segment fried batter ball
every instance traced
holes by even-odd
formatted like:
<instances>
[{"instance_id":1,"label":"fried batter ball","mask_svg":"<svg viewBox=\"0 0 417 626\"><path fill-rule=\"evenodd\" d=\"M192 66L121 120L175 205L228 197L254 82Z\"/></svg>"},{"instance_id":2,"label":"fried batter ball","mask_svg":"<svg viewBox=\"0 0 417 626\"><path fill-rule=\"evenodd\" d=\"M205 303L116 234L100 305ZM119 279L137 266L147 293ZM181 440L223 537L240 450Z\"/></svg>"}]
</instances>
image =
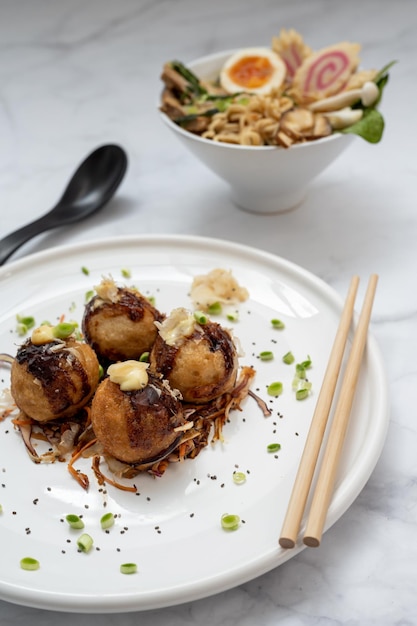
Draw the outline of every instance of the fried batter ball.
<instances>
[{"instance_id":1,"label":"fried batter ball","mask_svg":"<svg viewBox=\"0 0 417 626\"><path fill-rule=\"evenodd\" d=\"M111 279L105 279L97 289L97 294L86 304L82 322L82 328L85 339L95 351L100 361L105 363L139 358L141 354L150 350L158 331L153 322L163 320L163 315L140 292L134 289L117 287Z\"/></svg>"},{"instance_id":2,"label":"fried batter ball","mask_svg":"<svg viewBox=\"0 0 417 626\"><path fill-rule=\"evenodd\" d=\"M70 337L64 341L59 339L36 345L29 338L18 350L11 369L11 393L18 408L28 416L39 422L47 422L52 420L74 416L90 399L96 390L99 380L99 364L96 356L91 347Z\"/></svg>"},{"instance_id":3,"label":"fried batter ball","mask_svg":"<svg viewBox=\"0 0 417 626\"><path fill-rule=\"evenodd\" d=\"M161 459L174 449L181 439L181 433L174 429L185 425L182 405L166 383L156 376L149 373L147 384L142 388L123 392L120 385L107 378L100 383L92 403L91 416L93 429L98 440L103 446L106 452L123 462L146 464Z\"/></svg>"},{"instance_id":4,"label":"fried batter ball","mask_svg":"<svg viewBox=\"0 0 417 626\"><path fill-rule=\"evenodd\" d=\"M193 317L189 315L190 324L186 319L187 313L181 309L176 309L164 323L159 325L160 330L152 349L150 356L150 369L160 374L169 381L171 387L177 389L181 392L184 401L190 403L206 403L232 390L236 380L238 369L238 357L236 347L230 333L219 324L209 321L201 325L195 322ZM187 329L182 333L175 330L175 324L177 329L181 327ZM179 323L169 323L175 318Z\"/></svg>"}]
</instances>

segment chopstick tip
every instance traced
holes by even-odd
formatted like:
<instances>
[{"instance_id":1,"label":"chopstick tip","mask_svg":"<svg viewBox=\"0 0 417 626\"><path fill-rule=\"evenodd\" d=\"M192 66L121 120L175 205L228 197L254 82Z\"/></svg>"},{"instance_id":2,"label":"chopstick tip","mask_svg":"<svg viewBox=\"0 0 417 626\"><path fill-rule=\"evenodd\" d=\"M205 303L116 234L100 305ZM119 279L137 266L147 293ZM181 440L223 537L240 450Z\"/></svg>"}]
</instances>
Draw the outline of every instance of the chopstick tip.
<instances>
[{"instance_id":1,"label":"chopstick tip","mask_svg":"<svg viewBox=\"0 0 417 626\"><path fill-rule=\"evenodd\" d=\"M279 541L279 545L283 548L288 549L294 548L295 544L295 541L289 538L285 537L280 537Z\"/></svg>"},{"instance_id":2,"label":"chopstick tip","mask_svg":"<svg viewBox=\"0 0 417 626\"><path fill-rule=\"evenodd\" d=\"M318 538L311 536L304 536L303 541L304 544L309 547L319 547L320 545L320 541Z\"/></svg>"}]
</instances>

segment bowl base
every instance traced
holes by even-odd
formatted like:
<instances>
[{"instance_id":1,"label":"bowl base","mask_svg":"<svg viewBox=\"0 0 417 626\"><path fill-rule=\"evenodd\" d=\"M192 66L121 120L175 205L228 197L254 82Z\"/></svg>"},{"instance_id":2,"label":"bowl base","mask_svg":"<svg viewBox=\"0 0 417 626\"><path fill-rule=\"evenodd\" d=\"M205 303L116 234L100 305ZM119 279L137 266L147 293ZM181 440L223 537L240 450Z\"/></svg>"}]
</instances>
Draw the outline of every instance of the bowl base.
<instances>
[{"instance_id":1,"label":"bowl base","mask_svg":"<svg viewBox=\"0 0 417 626\"><path fill-rule=\"evenodd\" d=\"M239 208L249 212L258 214L269 215L287 212L292 210L299 206L305 198L306 194L306 190L304 189L284 194L259 196L259 193L251 193L250 190L240 190L232 189L232 200Z\"/></svg>"}]
</instances>

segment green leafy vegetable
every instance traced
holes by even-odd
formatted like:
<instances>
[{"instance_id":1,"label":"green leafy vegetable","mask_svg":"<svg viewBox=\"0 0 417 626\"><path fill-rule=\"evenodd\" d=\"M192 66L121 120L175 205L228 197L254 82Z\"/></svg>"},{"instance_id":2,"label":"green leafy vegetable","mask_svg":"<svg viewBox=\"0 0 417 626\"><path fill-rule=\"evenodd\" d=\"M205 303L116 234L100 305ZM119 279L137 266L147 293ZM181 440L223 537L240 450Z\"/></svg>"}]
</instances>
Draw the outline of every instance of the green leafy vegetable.
<instances>
[{"instance_id":1,"label":"green leafy vegetable","mask_svg":"<svg viewBox=\"0 0 417 626\"><path fill-rule=\"evenodd\" d=\"M389 79L389 75L388 71L397 61L392 61L381 69L376 76L374 81L379 90L379 96L375 103L370 107L364 107L360 101L352 108L358 108L363 109L363 117L357 122L346 128L339 132L346 134L355 134L361 137L370 143L376 144L382 139L385 123L382 115L377 109L382 97L384 89Z\"/></svg>"},{"instance_id":2,"label":"green leafy vegetable","mask_svg":"<svg viewBox=\"0 0 417 626\"><path fill-rule=\"evenodd\" d=\"M189 89L193 92L198 95L203 95L207 93L207 90L201 85L199 80L197 76L181 62L175 60L171 62L171 67L181 75L189 84Z\"/></svg>"},{"instance_id":3,"label":"green leafy vegetable","mask_svg":"<svg viewBox=\"0 0 417 626\"><path fill-rule=\"evenodd\" d=\"M384 127L384 119L380 112L374 108L368 108L364 110L362 119L350 126L340 131L345 134L355 134L361 137L370 143L378 143L382 138Z\"/></svg>"}]
</instances>

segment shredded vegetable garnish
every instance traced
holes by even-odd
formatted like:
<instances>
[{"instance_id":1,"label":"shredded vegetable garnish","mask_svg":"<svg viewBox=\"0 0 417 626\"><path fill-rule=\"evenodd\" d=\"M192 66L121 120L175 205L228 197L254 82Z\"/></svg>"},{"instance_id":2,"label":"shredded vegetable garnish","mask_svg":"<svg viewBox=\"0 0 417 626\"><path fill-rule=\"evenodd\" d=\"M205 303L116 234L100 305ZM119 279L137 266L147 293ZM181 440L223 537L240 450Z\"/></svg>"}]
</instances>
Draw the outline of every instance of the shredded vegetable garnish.
<instances>
[{"instance_id":1,"label":"shredded vegetable garnish","mask_svg":"<svg viewBox=\"0 0 417 626\"><path fill-rule=\"evenodd\" d=\"M91 536L86 533L83 533L77 540L77 545L79 549L83 552L89 552L91 549L93 545L93 540Z\"/></svg>"},{"instance_id":2,"label":"shredded vegetable garnish","mask_svg":"<svg viewBox=\"0 0 417 626\"><path fill-rule=\"evenodd\" d=\"M71 528L76 529L80 529L84 528L84 523L82 519L77 515L73 514L68 514L65 519L67 521Z\"/></svg>"},{"instance_id":3,"label":"shredded vegetable garnish","mask_svg":"<svg viewBox=\"0 0 417 626\"><path fill-rule=\"evenodd\" d=\"M262 351L259 355L260 360L263 361L270 361L274 359L274 355L272 351Z\"/></svg>"},{"instance_id":4,"label":"shredded vegetable garnish","mask_svg":"<svg viewBox=\"0 0 417 626\"><path fill-rule=\"evenodd\" d=\"M121 268L121 273L124 278L130 278L131 276L131 271L129 269L123 268L122 270Z\"/></svg>"},{"instance_id":5,"label":"shredded vegetable garnish","mask_svg":"<svg viewBox=\"0 0 417 626\"><path fill-rule=\"evenodd\" d=\"M238 529L240 524L240 518L238 515L234 514L223 514L221 518L221 525L224 530L233 531Z\"/></svg>"},{"instance_id":6,"label":"shredded vegetable garnish","mask_svg":"<svg viewBox=\"0 0 417 626\"><path fill-rule=\"evenodd\" d=\"M281 445L278 443L272 443L267 446L267 452L270 453L274 453L278 452L281 448Z\"/></svg>"},{"instance_id":7,"label":"shredded vegetable garnish","mask_svg":"<svg viewBox=\"0 0 417 626\"><path fill-rule=\"evenodd\" d=\"M234 472L233 473L233 481L234 483L239 485L244 483L245 481L246 483L246 474L242 472L236 472L238 471Z\"/></svg>"},{"instance_id":8,"label":"shredded vegetable garnish","mask_svg":"<svg viewBox=\"0 0 417 626\"><path fill-rule=\"evenodd\" d=\"M283 329L285 328L285 324L279 319L274 318L274 319L271 320L271 325L276 329Z\"/></svg>"},{"instance_id":9,"label":"shredded vegetable garnish","mask_svg":"<svg viewBox=\"0 0 417 626\"><path fill-rule=\"evenodd\" d=\"M227 314L227 320L231 322L237 322L239 319L239 314L236 310L236 312L230 313Z\"/></svg>"},{"instance_id":10,"label":"shredded vegetable garnish","mask_svg":"<svg viewBox=\"0 0 417 626\"><path fill-rule=\"evenodd\" d=\"M291 364L294 362L295 358L291 351L289 351L282 357L282 361L286 364L290 365Z\"/></svg>"},{"instance_id":11,"label":"shredded vegetable garnish","mask_svg":"<svg viewBox=\"0 0 417 626\"><path fill-rule=\"evenodd\" d=\"M106 530L110 528L114 525L115 521L114 515L110 512L103 515L100 520L101 529Z\"/></svg>"},{"instance_id":12,"label":"shredded vegetable garnish","mask_svg":"<svg viewBox=\"0 0 417 626\"><path fill-rule=\"evenodd\" d=\"M40 568L40 564L38 560L34 558L30 557L25 557L21 559L20 564L21 569L28 571L34 571L39 569Z\"/></svg>"},{"instance_id":13,"label":"shredded vegetable garnish","mask_svg":"<svg viewBox=\"0 0 417 626\"><path fill-rule=\"evenodd\" d=\"M120 573L128 575L133 574L137 572L137 564L135 563L125 563L120 565Z\"/></svg>"},{"instance_id":14,"label":"shredded vegetable garnish","mask_svg":"<svg viewBox=\"0 0 417 626\"><path fill-rule=\"evenodd\" d=\"M276 397L282 394L283 390L283 386L282 382L277 381L268 385L267 390L268 395L275 397Z\"/></svg>"},{"instance_id":15,"label":"shredded vegetable garnish","mask_svg":"<svg viewBox=\"0 0 417 626\"><path fill-rule=\"evenodd\" d=\"M81 268L82 273L88 276L90 273L89 269L87 267L83 266Z\"/></svg>"}]
</instances>

